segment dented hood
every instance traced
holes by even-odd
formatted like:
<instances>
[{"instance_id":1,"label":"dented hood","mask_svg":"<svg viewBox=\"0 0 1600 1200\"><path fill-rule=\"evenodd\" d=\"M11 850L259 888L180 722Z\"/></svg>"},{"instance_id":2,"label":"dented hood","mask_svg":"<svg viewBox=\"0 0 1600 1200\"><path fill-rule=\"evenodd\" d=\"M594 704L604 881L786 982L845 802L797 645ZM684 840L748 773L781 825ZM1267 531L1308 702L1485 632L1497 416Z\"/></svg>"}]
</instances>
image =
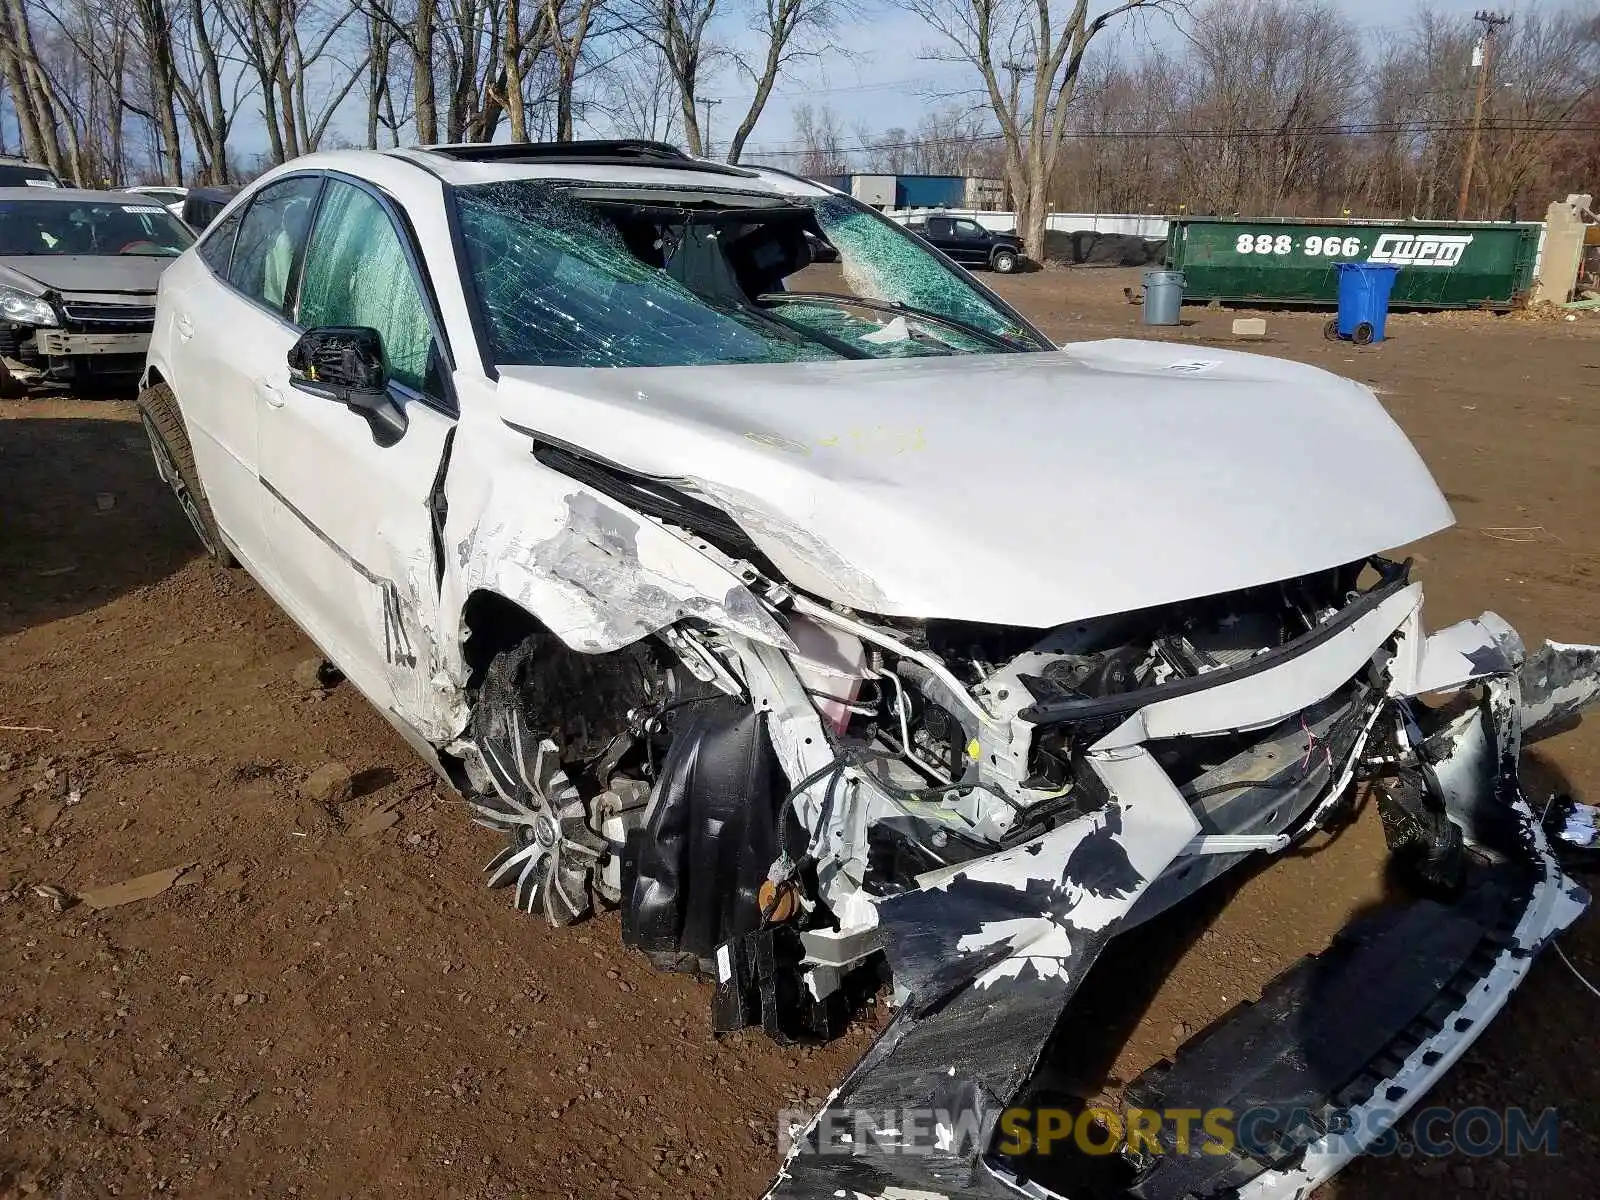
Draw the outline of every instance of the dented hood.
<instances>
[{"instance_id":1,"label":"dented hood","mask_svg":"<svg viewBox=\"0 0 1600 1200\"><path fill-rule=\"evenodd\" d=\"M886 615L951 618L1039 627L1242 588L1342 564L1413 541L1453 523L1450 510L1417 453L1368 389L1318 369L1263 356L1153 342L1118 340L1079 344L1055 353L645 369L501 368L499 396L503 420L637 472L684 482L731 514L792 584L850 606Z\"/></svg>"},{"instance_id":2,"label":"dented hood","mask_svg":"<svg viewBox=\"0 0 1600 1200\"><path fill-rule=\"evenodd\" d=\"M171 257L147 255L21 255L0 257L0 281L40 294L46 291L86 294L129 293L154 296L161 273L175 260Z\"/></svg>"}]
</instances>

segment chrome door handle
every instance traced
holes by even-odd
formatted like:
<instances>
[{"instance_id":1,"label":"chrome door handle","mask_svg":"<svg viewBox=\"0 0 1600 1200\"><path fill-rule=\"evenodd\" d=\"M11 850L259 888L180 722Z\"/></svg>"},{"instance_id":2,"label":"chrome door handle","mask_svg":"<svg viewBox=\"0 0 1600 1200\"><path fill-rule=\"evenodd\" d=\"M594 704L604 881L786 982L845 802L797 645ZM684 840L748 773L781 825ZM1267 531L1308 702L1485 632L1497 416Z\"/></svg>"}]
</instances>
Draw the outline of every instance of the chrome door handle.
<instances>
[{"instance_id":1,"label":"chrome door handle","mask_svg":"<svg viewBox=\"0 0 1600 1200\"><path fill-rule=\"evenodd\" d=\"M282 390L273 383L266 381L261 381L258 386L261 393L267 404L275 408L283 408L286 402L286 398Z\"/></svg>"},{"instance_id":2,"label":"chrome door handle","mask_svg":"<svg viewBox=\"0 0 1600 1200\"><path fill-rule=\"evenodd\" d=\"M175 316L174 327L180 339L186 341L193 337L194 331L193 321L185 314L180 313Z\"/></svg>"}]
</instances>

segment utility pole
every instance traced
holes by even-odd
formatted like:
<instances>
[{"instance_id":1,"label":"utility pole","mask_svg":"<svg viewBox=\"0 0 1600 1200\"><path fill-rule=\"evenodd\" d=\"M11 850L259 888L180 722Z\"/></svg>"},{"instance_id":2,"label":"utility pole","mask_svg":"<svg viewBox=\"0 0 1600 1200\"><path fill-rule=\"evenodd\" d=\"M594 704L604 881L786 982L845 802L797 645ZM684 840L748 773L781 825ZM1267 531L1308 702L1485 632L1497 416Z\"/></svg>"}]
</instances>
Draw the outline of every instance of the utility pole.
<instances>
[{"instance_id":1,"label":"utility pole","mask_svg":"<svg viewBox=\"0 0 1600 1200\"><path fill-rule=\"evenodd\" d=\"M702 153L708 159L712 157L711 127L711 106L722 103L721 99L702 97L699 102L705 106L704 129L702 140Z\"/></svg>"},{"instance_id":2,"label":"utility pole","mask_svg":"<svg viewBox=\"0 0 1600 1200\"><path fill-rule=\"evenodd\" d=\"M1464 220L1467 216L1472 179L1477 157L1481 124L1486 101L1498 28L1508 24L1511 17L1480 9L1473 19L1483 26L1478 63L1479 71L1472 124L1465 159L1458 200L1457 219Z\"/></svg>"}]
</instances>

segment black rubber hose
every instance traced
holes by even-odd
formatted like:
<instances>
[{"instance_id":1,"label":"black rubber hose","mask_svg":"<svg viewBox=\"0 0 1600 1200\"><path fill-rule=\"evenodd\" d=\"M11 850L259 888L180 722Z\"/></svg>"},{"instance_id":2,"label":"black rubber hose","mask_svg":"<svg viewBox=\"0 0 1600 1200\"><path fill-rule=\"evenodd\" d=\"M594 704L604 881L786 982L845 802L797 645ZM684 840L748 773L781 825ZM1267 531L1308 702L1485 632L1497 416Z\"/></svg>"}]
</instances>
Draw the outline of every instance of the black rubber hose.
<instances>
[{"instance_id":1,"label":"black rubber hose","mask_svg":"<svg viewBox=\"0 0 1600 1200\"><path fill-rule=\"evenodd\" d=\"M849 763L845 754L839 754L827 764L801 779L788 793L780 805L778 816L778 829L781 858L793 864L795 860L789 852L788 837L788 818L795 800L806 790L830 774L841 772Z\"/></svg>"}]
</instances>

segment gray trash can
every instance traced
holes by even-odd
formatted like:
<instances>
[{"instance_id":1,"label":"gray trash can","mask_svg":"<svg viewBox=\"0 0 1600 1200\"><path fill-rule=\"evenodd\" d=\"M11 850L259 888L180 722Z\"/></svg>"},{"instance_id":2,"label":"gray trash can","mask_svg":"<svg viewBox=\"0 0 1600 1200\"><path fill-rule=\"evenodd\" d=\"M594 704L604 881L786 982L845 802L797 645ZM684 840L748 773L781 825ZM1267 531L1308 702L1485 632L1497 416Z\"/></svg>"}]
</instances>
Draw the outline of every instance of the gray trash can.
<instances>
[{"instance_id":1,"label":"gray trash can","mask_svg":"<svg viewBox=\"0 0 1600 1200\"><path fill-rule=\"evenodd\" d=\"M1145 292L1143 308L1143 324L1147 326L1174 326L1179 324L1185 279L1181 272L1172 270L1146 270L1142 276Z\"/></svg>"}]
</instances>

